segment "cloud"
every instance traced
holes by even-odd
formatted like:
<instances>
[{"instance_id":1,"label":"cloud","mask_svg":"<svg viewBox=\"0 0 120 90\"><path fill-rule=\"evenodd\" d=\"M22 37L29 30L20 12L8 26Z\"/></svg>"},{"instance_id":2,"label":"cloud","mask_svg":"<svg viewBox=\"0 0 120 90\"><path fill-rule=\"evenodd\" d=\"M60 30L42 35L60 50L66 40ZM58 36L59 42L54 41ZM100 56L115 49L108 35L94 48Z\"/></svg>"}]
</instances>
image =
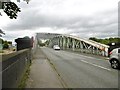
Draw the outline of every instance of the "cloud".
<instances>
[{"instance_id":1,"label":"cloud","mask_svg":"<svg viewBox=\"0 0 120 90\"><path fill-rule=\"evenodd\" d=\"M69 17L63 17L52 15L40 14L36 12L38 11L34 10L34 12L25 12L28 13L21 16L23 18L20 18L19 22L11 24L5 27L10 29L13 30L19 30L24 29L22 30L29 29L34 29L40 27L52 27L65 28L65 27L69 29L74 28L87 27L87 28L100 26L104 26L109 25L115 23L117 23L117 13L116 13L112 11L110 12L112 13L108 12L110 14L103 16L101 15L105 13L103 13L96 15L95 15L91 17L81 17L83 16L72 17L72 18L68 16ZM36 14L33 14L34 13Z\"/></svg>"},{"instance_id":2,"label":"cloud","mask_svg":"<svg viewBox=\"0 0 120 90\"><path fill-rule=\"evenodd\" d=\"M93 0L89 1L89 0L48 0L31 0L29 4L27 6L26 4L22 2L22 3L18 5L20 6L22 11L23 12L19 13L18 18L17 20L10 20L9 23L8 23L2 27L7 33L8 31L15 32L22 31L21 34L25 32L23 31L28 31L32 33L37 31L44 32L55 32L67 34L71 34L79 36L86 38L88 38L92 36L100 37L100 38L112 36L117 36L117 26L118 18L117 13L118 15L117 8L117 1L119 0L112 1L114 0L102 0L104 1Z\"/></svg>"}]
</instances>

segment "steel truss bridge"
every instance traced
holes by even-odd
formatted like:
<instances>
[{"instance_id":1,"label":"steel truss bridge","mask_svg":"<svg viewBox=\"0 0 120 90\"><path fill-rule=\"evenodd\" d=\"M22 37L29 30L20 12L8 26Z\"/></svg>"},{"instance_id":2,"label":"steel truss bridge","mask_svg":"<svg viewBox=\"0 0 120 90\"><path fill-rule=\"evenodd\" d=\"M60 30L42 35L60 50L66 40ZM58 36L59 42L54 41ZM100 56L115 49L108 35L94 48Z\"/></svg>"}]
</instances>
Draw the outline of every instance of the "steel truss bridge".
<instances>
[{"instance_id":1,"label":"steel truss bridge","mask_svg":"<svg viewBox=\"0 0 120 90\"><path fill-rule=\"evenodd\" d=\"M59 45L62 50L68 50L77 51L83 53L95 54L96 55L108 56L108 50L109 46L104 44L99 43L91 40L86 40L79 37L74 36L70 35L62 34L46 33L37 33L36 35L38 42L42 39L46 40L45 39L49 41L49 43L48 47L51 47L52 49L53 45L57 45L55 44Z\"/></svg>"}]
</instances>

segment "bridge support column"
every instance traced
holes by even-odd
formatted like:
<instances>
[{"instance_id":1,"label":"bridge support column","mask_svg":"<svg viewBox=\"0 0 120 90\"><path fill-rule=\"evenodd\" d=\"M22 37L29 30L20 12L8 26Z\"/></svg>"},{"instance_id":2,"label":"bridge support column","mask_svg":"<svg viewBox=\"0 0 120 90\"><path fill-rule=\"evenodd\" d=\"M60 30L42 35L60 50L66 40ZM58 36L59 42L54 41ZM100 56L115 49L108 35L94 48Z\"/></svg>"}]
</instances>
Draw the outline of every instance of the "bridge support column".
<instances>
[{"instance_id":1,"label":"bridge support column","mask_svg":"<svg viewBox=\"0 0 120 90\"><path fill-rule=\"evenodd\" d=\"M74 52L75 48L75 41L76 40L72 39L72 49Z\"/></svg>"},{"instance_id":2,"label":"bridge support column","mask_svg":"<svg viewBox=\"0 0 120 90\"><path fill-rule=\"evenodd\" d=\"M71 39L67 38L67 49L69 49L70 40Z\"/></svg>"},{"instance_id":3,"label":"bridge support column","mask_svg":"<svg viewBox=\"0 0 120 90\"><path fill-rule=\"evenodd\" d=\"M80 42L80 52L83 52L83 45L81 41Z\"/></svg>"},{"instance_id":4,"label":"bridge support column","mask_svg":"<svg viewBox=\"0 0 120 90\"><path fill-rule=\"evenodd\" d=\"M102 56L106 55L105 54L103 50L102 52Z\"/></svg>"},{"instance_id":5,"label":"bridge support column","mask_svg":"<svg viewBox=\"0 0 120 90\"><path fill-rule=\"evenodd\" d=\"M93 47L93 52L92 50L93 55L95 52L94 48L95 49L94 45Z\"/></svg>"},{"instance_id":6,"label":"bridge support column","mask_svg":"<svg viewBox=\"0 0 120 90\"><path fill-rule=\"evenodd\" d=\"M105 48L105 56L108 56L108 48Z\"/></svg>"},{"instance_id":7,"label":"bridge support column","mask_svg":"<svg viewBox=\"0 0 120 90\"><path fill-rule=\"evenodd\" d=\"M97 52L96 50L98 56L99 52L98 48L96 48Z\"/></svg>"},{"instance_id":8,"label":"bridge support column","mask_svg":"<svg viewBox=\"0 0 120 90\"><path fill-rule=\"evenodd\" d=\"M80 48L79 45L80 42L78 41L76 41L76 47L77 49Z\"/></svg>"},{"instance_id":9,"label":"bridge support column","mask_svg":"<svg viewBox=\"0 0 120 90\"><path fill-rule=\"evenodd\" d=\"M62 37L60 37L60 47L63 48Z\"/></svg>"},{"instance_id":10,"label":"bridge support column","mask_svg":"<svg viewBox=\"0 0 120 90\"><path fill-rule=\"evenodd\" d=\"M66 39L67 38L63 37L63 49L67 48L66 47Z\"/></svg>"},{"instance_id":11,"label":"bridge support column","mask_svg":"<svg viewBox=\"0 0 120 90\"><path fill-rule=\"evenodd\" d=\"M70 45L70 49L72 49L72 38L70 38L70 44L69 42Z\"/></svg>"},{"instance_id":12,"label":"bridge support column","mask_svg":"<svg viewBox=\"0 0 120 90\"><path fill-rule=\"evenodd\" d=\"M60 38L58 36L58 44L60 47Z\"/></svg>"}]
</instances>

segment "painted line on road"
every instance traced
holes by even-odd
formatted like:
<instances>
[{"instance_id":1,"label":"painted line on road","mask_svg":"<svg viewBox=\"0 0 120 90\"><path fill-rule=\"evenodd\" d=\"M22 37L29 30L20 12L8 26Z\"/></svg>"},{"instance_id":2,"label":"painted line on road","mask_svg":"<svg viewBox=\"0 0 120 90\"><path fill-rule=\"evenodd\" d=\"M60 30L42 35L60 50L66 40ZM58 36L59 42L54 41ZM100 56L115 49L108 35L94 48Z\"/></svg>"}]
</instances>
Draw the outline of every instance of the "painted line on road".
<instances>
[{"instance_id":1,"label":"painted line on road","mask_svg":"<svg viewBox=\"0 0 120 90\"><path fill-rule=\"evenodd\" d=\"M81 60L82 62L95 66L106 70L111 71L111 69L106 68L102 66L91 63L84 60Z\"/></svg>"}]
</instances>

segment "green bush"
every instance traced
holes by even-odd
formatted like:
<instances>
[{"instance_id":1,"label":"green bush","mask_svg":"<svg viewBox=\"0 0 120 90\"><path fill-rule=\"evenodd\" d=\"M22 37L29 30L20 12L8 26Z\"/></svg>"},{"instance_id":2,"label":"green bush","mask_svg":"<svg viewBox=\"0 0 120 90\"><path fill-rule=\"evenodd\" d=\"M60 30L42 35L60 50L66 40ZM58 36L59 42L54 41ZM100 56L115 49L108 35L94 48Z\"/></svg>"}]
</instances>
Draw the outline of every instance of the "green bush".
<instances>
[{"instance_id":1,"label":"green bush","mask_svg":"<svg viewBox=\"0 0 120 90\"><path fill-rule=\"evenodd\" d=\"M6 41L3 45L3 49L8 49L9 47L8 43Z\"/></svg>"}]
</instances>

